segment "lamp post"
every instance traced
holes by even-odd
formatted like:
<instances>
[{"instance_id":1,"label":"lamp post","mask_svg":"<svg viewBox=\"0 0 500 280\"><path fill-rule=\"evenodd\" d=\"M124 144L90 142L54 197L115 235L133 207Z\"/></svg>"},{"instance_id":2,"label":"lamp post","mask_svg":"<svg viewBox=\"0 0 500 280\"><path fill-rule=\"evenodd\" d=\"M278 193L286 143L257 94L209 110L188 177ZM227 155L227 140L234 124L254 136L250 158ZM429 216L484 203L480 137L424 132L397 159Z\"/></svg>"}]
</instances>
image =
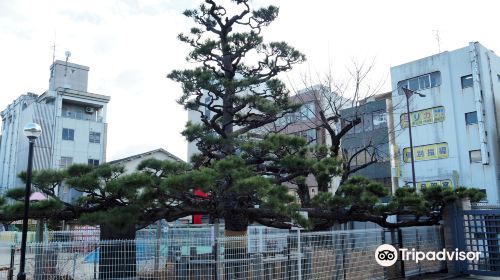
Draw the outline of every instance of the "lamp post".
<instances>
[{"instance_id":1,"label":"lamp post","mask_svg":"<svg viewBox=\"0 0 500 280\"><path fill-rule=\"evenodd\" d=\"M403 90L405 94L406 98L407 112L407 119L409 132L410 148L411 165L412 173L413 188L416 190L416 180L415 171L414 158L414 154L412 138L411 121L409 105L409 100L412 95L415 94L419 95L421 97L425 97L425 95L409 89L404 87Z\"/></svg>"},{"instance_id":2,"label":"lamp post","mask_svg":"<svg viewBox=\"0 0 500 280\"><path fill-rule=\"evenodd\" d=\"M25 259L26 251L27 235L28 219L29 205L29 201L31 189L31 183L33 159L33 153L34 143L37 138L42 134L42 130L39 124L33 123L27 123L24 128L24 135L28 138L29 142L29 149L28 162L26 184L24 206L24 212L22 234L21 249L20 270L17 276L17 280L26 280L25 267Z\"/></svg>"}]
</instances>

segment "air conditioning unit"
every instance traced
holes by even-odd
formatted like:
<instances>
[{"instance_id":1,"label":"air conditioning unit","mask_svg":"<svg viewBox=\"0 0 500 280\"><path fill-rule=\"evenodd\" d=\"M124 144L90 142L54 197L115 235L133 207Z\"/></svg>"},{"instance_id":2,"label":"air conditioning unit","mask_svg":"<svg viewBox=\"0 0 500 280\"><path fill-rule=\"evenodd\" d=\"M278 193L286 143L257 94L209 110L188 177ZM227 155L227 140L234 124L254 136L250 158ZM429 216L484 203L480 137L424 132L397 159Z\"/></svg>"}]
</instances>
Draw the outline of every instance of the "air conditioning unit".
<instances>
[{"instance_id":1,"label":"air conditioning unit","mask_svg":"<svg viewBox=\"0 0 500 280\"><path fill-rule=\"evenodd\" d=\"M85 107L85 112L89 114L90 114L94 113L95 109L96 108L90 107Z\"/></svg>"}]
</instances>

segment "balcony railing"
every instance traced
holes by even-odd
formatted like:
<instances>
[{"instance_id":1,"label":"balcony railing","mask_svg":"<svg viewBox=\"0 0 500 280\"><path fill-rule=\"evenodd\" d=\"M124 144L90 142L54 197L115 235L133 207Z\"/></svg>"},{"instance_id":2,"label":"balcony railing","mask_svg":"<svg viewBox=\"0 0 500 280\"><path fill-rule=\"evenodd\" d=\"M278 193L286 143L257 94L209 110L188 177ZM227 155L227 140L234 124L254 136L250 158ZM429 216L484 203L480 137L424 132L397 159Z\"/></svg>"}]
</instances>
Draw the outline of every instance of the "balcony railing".
<instances>
[{"instance_id":1,"label":"balcony railing","mask_svg":"<svg viewBox=\"0 0 500 280\"><path fill-rule=\"evenodd\" d=\"M102 117L97 115L98 114L89 114L82 112L77 111L63 110L62 113L62 117L80 120L83 120L97 122L103 122L103 118Z\"/></svg>"}]
</instances>

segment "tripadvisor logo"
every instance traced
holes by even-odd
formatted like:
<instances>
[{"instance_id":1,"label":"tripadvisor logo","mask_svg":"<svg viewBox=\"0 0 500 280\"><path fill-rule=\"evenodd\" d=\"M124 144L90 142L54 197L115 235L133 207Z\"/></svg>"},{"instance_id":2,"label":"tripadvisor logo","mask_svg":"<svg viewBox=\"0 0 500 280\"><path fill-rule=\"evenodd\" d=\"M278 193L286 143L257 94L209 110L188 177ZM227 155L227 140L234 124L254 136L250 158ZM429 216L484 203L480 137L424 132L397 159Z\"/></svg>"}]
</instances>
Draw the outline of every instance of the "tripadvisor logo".
<instances>
[{"instance_id":1,"label":"tripadvisor logo","mask_svg":"<svg viewBox=\"0 0 500 280\"><path fill-rule=\"evenodd\" d=\"M375 254L375 259L378 264L385 267L392 266L397 262L398 258L400 258L404 261L413 261L417 263L424 260L433 261L442 261L447 260L454 261L478 261L482 252L469 252L459 251L457 248L453 251L446 251L446 248L439 251L429 251L425 252L421 251L417 251L415 248L411 249L403 248L397 249L393 246L388 244L382 244L376 249Z\"/></svg>"},{"instance_id":2,"label":"tripadvisor logo","mask_svg":"<svg viewBox=\"0 0 500 280\"><path fill-rule=\"evenodd\" d=\"M379 265L386 267L391 266L395 264L398 258L398 256L397 258L398 253L397 249L393 246L388 244L383 244L378 247L375 252L375 259Z\"/></svg>"}]
</instances>

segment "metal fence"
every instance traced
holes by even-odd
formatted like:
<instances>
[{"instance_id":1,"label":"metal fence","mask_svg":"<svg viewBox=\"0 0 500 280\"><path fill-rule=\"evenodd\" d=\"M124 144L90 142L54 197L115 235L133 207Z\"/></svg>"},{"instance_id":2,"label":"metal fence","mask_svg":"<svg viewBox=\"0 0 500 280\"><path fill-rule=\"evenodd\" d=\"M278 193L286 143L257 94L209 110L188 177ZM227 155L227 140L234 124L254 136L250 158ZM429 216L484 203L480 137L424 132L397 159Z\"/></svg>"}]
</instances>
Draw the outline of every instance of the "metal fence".
<instances>
[{"instance_id":1,"label":"metal fence","mask_svg":"<svg viewBox=\"0 0 500 280\"><path fill-rule=\"evenodd\" d=\"M136 240L151 240L167 238L168 239L177 239L205 238L209 238L215 236L215 227L212 225L176 225L174 226L162 225L157 228L154 224L152 227L139 230L136 233ZM82 241L95 242L100 239L100 231L98 227L89 228L72 230L58 231L50 231L46 230L42 233L44 242L75 242ZM265 235L274 234L287 233L288 230L265 227L266 226L248 226L248 235L258 235L265 239ZM0 233L0 245L20 244L21 240L21 232L13 231L4 231ZM37 242L34 230L27 233L27 243ZM219 235L224 236L224 224L219 227Z\"/></svg>"},{"instance_id":2,"label":"metal fence","mask_svg":"<svg viewBox=\"0 0 500 280\"><path fill-rule=\"evenodd\" d=\"M302 232L298 230L281 232L275 232L272 228L267 231L264 227L241 237L217 237L213 234L198 234L203 230L175 230L159 239L151 238L139 238L135 240L106 241L88 240L61 242L29 243L27 247L27 268L28 279L40 280L69 279L157 279L216 279L220 280L249 279L389 279L398 275L397 266L388 268L379 267L374 258L374 252L379 245L386 243L429 250L441 250L440 227L422 227L402 230L400 234L382 229L317 232ZM0 272L0 279L9 279L9 273L15 277L18 269L19 253L8 246L0 247L0 268L10 268ZM413 267L406 263L408 273L415 274L441 270L443 264L438 261ZM11 263L11 251L14 259Z\"/></svg>"},{"instance_id":3,"label":"metal fence","mask_svg":"<svg viewBox=\"0 0 500 280\"><path fill-rule=\"evenodd\" d=\"M468 252L480 252L481 254L478 260L470 261L464 261L461 268L465 273L494 276L500 276L500 209L491 208L486 210L465 210L459 215L458 228L458 238L461 249Z\"/></svg>"}]
</instances>

